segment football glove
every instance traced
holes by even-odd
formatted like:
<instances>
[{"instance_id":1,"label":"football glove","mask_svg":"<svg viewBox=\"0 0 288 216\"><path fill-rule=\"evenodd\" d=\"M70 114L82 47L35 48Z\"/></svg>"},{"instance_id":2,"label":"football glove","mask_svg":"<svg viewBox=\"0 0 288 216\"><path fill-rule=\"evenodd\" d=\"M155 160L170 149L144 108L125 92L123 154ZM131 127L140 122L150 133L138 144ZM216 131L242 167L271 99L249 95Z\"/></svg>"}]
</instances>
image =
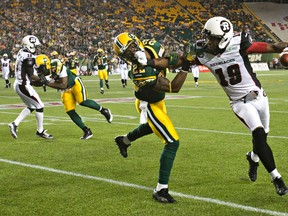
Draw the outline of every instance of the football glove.
<instances>
[{"instance_id":1,"label":"football glove","mask_svg":"<svg viewBox=\"0 0 288 216\"><path fill-rule=\"evenodd\" d=\"M145 52L146 51L136 51L134 55L137 60L142 66L146 66L147 64L147 58Z\"/></svg>"},{"instance_id":2,"label":"football glove","mask_svg":"<svg viewBox=\"0 0 288 216\"><path fill-rule=\"evenodd\" d=\"M194 44L188 43L187 42L184 46L184 50L183 55L184 59L188 60L189 61L193 61L195 57L196 53L194 46Z\"/></svg>"},{"instance_id":3,"label":"football glove","mask_svg":"<svg viewBox=\"0 0 288 216\"><path fill-rule=\"evenodd\" d=\"M194 59L195 61L196 55L196 51L194 45L195 44L187 43L184 46L184 50L183 55L184 59L182 60L184 60L182 66L182 71L188 72L190 67L193 63Z\"/></svg>"},{"instance_id":4,"label":"football glove","mask_svg":"<svg viewBox=\"0 0 288 216\"><path fill-rule=\"evenodd\" d=\"M171 52L169 56L169 65L172 65L173 66L177 64L180 58L180 55L177 53Z\"/></svg>"},{"instance_id":5,"label":"football glove","mask_svg":"<svg viewBox=\"0 0 288 216\"><path fill-rule=\"evenodd\" d=\"M194 45L195 52L198 57L200 55L203 54L203 52L207 44L207 41L204 39L200 39L202 40L197 40L195 44Z\"/></svg>"},{"instance_id":6,"label":"football glove","mask_svg":"<svg viewBox=\"0 0 288 216\"><path fill-rule=\"evenodd\" d=\"M38 75L38 76L40 80L40 82L44 85L46 85L50 82L46 79L45 75L41 74Z\"/></svg>"}]
</instances>

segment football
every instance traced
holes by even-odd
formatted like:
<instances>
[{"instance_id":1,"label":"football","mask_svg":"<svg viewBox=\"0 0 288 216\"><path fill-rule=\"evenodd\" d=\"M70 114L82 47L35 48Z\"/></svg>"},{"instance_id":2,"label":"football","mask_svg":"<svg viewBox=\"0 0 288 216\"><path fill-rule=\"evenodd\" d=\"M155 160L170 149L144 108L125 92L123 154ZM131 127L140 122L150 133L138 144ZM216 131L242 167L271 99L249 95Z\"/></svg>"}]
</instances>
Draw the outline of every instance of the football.
<instances>
[{"instance_id":1,"label":"football","mask_svg":"<svg viewBox=\"0 0 288 216\"><path fill-rule=\"evenodd\" d=\"M281 52L279 56L279 60L280 64L284 67L287 67L288 69L288 48L285 48L282 52L282 54Z\"/></svg>"}]
</instances>

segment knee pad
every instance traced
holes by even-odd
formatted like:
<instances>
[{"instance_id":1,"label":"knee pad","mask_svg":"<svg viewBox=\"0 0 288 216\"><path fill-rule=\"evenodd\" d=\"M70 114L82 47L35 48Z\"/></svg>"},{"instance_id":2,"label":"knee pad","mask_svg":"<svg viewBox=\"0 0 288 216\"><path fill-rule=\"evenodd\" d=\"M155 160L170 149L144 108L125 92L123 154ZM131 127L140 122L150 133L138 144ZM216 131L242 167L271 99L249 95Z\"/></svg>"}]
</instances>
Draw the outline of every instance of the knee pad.
<instances>
[{"instance_id":1,"label":"knee pad","mask_svg":"<svg viewBox=\"0 0 288 216\"><path fill-rule=\"evenodd\" d=\"M44 110L44 108L39 108L41 109L36 109L36 112L43 112Z\"/></svg>"},{"instance_id":2,"label":"knee pad","mask_svg":"<svg viewBox=\"0 0 288 216\"><path fill-rule=\"evenodd\" d=\"M30 111L31 113L36 109L29 108L27 107Z\"/></svg>"}]
</instances>

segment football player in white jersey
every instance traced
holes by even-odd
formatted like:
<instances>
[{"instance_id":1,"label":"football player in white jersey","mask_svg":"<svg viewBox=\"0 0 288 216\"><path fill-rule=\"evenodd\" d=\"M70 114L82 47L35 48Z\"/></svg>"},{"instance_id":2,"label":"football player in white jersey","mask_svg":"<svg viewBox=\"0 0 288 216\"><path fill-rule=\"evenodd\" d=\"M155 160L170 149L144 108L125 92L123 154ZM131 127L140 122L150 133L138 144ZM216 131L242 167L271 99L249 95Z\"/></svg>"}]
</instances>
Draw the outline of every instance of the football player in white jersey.
<instances>
[{"instance_id":1,"label":"football player in white jersey","mask_svg":"<svg viewBox=\"0 0 288 216\"><path fill-rule=\"evenodd\" d=\"M271 177L277 193L284 196L288 190L281 176L276 167L272 151L267 142L267 137L269 129L270 116L268 98L259 81L254 73L248 58L248 54L253 53L281 53L286 48L288 44L284 42L280 43L270 44L263 42L253 42L251 36L244 32L233 33L233 24L227 19L223 17L213 17L207 21L202 31L204 39L196 43L197 63L208 67L229 98L232 109L235 114L242 123L251 131L253 140L253 150L247 153L246 157L249 163L249 167L248 174L251 181L256 181L257 177L257 168L260 160Z\"/></svg>"},{"instance_id":2,"label":"football player in white jersey","mask_svg":"<svg viewBox=\"0 0 288 216\"><path fill-rule=\"evenodd\" d=\"M277 193L281 196L286 194L288 190L281 176L276 167L273 154L271 149L267 142L267 137L269 129L270 116L268 98L259 81L254 73L248 58L248 54L253 53L281 53L287 47L288 43L285 42L270 44L263 42L254 42L249 34L242 32L233 32L233 25L229 20L223 17L213 17L207 21L202 31L204 38L195 44L197 57L195 59L197 63L208 67L229 98L232 109L235 114L242 123L249 129L252 134L253 150L245 155L249 163L248 175L251 181L256 181L257 177L257 170L260 160L271 177Z\"/></svg>"},{"instance_id":3,"label":"football player in white jersey","mask_svg":"<svg viewBox=\"0 0 288 216\"><path fill-rule=\"evenodd\" d=\"M22 40L21 49L19 50L15 64L15 76L14 89L21 99L26 106L12 123L9 123L10 132L13 138L17 139L17 128L21 121L23 120L31 113L35 110L35 114L37 122L37 130L36 135L43 138L48 139L52 139L53 137L52 135L47 133L47 131L43 127L43 123L44 115L43 111L44 109L44 105L38 94L34 89L31 84L32 82L36 84L40 82L35 70L35 55L34 55L37 46L41 45L40 41L36 36L32 35L26 35Z\"/></svg>"},{"instance_id":4,"label":"football player in white jersey","mask_svg":"<svg viewBox=\"0 0 288 216\"><path fill-rule=\"evenodd\" d=\"M7 88L11 87L11 83L9 81L10 68L11 66L10 67L11 60L9 59L7 54L5 54L7 53L3 54L3 58L1 58L1 63L0 68L2 71L2 76L5 81L5 88Z\"/></svg>"},{"instance_id":5,"label":"football player in white jersey","mask_svg":"<svg viewBox=\"0 0 288 216\"><path fill-rule=\"evenodd\" d=\"M128 73L128 64L123 60L119 57L118 58L118 62L121 79L121 82L124 89L127 85Z\"/></svg>"},{"instance_id":6,"label":"football player in white jersey","mask_svg":"<svg viewBox=\"0 0 288 216\"><path fill-rule=\"evenodd\" d=\"M276 190L277 194L281 196L286 194L288 190L281 176L276 167L273 154L271 149L267 143L267 137L269 130L269 124L270 118L268 98L254 72L248 58L248 54L253 53L280 53L288 46L288 42L281 42L270 44L263 42L253 42L251 36L244 32L233 32L233 27L231 22L227 19L223 17L213 17L206 22L202 31L204 38L196 42L190 49L190 55L196 54L195 58L191 62L191 64L204 65L208 68L215 77L229 98L232 109L235 114L239 119L252 133L253 150L245 155L249 163L249 167L248 174L251 181L256 181L257 177L257 170L260 160L271 177ZM162 58L145 62L141 65L167 67L168 61Z\"/></svg>"},{"instance_id":7,"label":"football player in white jersey","mask_svg":"<svg viewBox=\"0 0 288 216\"><path fill-rule=\"evenodd\" d=\"M198 65L194 64L190 66L190 69L193 75L193 76L195 83L195 87L198 87L199 86L198 82L199 76L199 71L200 73Z\"/></svg>"}]
</instances>

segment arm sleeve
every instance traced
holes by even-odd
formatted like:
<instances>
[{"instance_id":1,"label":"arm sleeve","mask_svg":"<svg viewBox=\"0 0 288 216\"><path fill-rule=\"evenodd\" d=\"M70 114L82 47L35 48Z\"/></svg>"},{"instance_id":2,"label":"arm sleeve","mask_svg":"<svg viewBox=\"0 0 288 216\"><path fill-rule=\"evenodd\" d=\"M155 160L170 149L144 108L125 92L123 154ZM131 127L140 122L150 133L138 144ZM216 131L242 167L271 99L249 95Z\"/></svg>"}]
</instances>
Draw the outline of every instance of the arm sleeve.
<instances>
[{"instance_id":1,"label":"arm sleeve","mask_svg":"<svg viewBox=\"0 0 288 216\"><path fill-rule=\"evenodd\" d=\"M267 43L265 42L253 42L252 44L246 51L247 54L252 53L266 53L267 51Z\"/></svg>"},{"instance_id":2,"label":"arm sleeve","mask_svg":"<svg viewBox=\"0 0 288 216\"><path fill-rule=\"evenodd\" d=\"M31 78L34 73L34 67L33 67L35 63L35 59L33 58L26 58L28 59L24 59L22 66L22 71L24 72L20 75L24 76L23 79L26 75L26 73L31 81Z\"/></svg>"}]
</instances>

